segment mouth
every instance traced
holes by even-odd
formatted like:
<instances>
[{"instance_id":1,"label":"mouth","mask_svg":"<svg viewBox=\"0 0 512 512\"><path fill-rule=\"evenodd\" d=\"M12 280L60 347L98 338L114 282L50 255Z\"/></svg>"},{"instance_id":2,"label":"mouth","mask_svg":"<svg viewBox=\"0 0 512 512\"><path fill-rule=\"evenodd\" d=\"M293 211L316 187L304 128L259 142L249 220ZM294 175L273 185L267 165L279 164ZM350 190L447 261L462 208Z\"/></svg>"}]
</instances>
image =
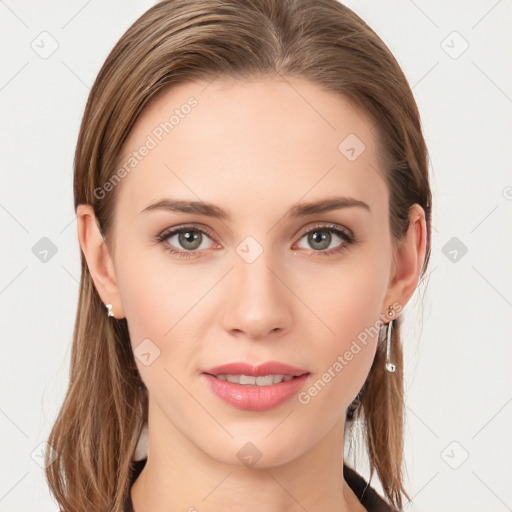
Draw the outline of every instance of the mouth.
<instances>
[{"instance_id":1,"label":"mouth","mask_svg":"<svg viewBox=\"0 0 512 512\"><path fill-rule=\"evenodd\" d=\"M255 366L247 363L239 362L210 368L201 372L213 393L232 406L242 409L258 411L270 409L279 405L288 400L302 389L308 379L310 372L296 367L276 362L268 362Z\"/></svg>"},{"instance_id":2,"label":"mouth","mask_svg":"<svg viewBox=\"0 0 512 512\"><path fill-rule=\"evenodd\" d=\"M236 362L212 367L201 372L210 375L221 380L246 385L256 385L261 386L270 385L290 380L293 378L309 373L307 370L276 361L270 361L258 365L254 365L244 362Z\"/></svg>"}]
</instances>

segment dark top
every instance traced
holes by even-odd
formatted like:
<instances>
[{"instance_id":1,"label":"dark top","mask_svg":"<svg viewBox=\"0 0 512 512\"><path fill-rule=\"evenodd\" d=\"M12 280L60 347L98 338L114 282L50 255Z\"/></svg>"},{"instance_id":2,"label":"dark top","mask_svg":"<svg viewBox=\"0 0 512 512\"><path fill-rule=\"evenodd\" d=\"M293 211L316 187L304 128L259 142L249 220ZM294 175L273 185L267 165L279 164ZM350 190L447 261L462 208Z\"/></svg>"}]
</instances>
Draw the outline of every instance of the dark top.
<instances>
[{"instance_id":1,"label":"dark top","mask_svg":"<svg viewBox=\"0 0 512 512\"><path fill-rule=\"evenodd\" d=\"M363 507L369 512L398 512L397 510L386 503L383 499L361 476L344 463L344 478L349 486L358 498ZM147 458L139 461L134 461L132 466L133 472L130 484L130 491L133 484L145 465ZM131 494L129 491L125 506L125 512L133 512L133 505L131 499Z\"/></svg>"}]
</instances>

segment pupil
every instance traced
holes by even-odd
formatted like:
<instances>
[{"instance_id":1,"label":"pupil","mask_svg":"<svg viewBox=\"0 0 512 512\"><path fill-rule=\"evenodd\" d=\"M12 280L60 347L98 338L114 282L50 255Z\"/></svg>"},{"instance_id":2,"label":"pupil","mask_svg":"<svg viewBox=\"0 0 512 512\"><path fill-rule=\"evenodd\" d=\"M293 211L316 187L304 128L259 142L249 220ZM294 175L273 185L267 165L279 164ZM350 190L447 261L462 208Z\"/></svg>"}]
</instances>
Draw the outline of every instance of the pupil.
<instances>
[{"instance_id":1,"label":"pupil","mask_svg":"<svg viewBox=\"0 0 512 512\"><path fill-rule=\"evenodd\" d=\"M200 237L199 233L191 231L185 231L187 232L182 232L180 235L180 242L182 246L188 249L196 249L201 244L196 241L200 239Z\"/></svg>"},{"instance_id":2,"label":"pupil","mask_svg":"<svg viewBox=\"0 0 512 512\"><path fill-rule=\"evenodd\" d=\"M330 237L331 237L330 233L323 231L316 231L310 235L310 243L311 241L316 244L320 244L320 247L316 247L319 249L324 249L329 246L330 242Z\"/></svg>"}]
</instances>

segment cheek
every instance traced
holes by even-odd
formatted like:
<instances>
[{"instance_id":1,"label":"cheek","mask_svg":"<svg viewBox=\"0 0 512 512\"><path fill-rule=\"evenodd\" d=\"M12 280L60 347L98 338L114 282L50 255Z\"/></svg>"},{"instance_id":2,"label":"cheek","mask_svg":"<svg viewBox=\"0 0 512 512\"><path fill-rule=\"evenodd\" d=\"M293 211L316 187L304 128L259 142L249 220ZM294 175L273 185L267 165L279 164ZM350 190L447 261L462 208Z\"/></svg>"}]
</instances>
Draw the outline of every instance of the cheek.
<instances>
[{"instance_id":1,"label":"cheek","mask_svg":"<svg viewBox=\"0 0 512 512\"><path fill-rule=\"evenodd\" d=\"M326 267L320 271L310 272L305 269L299 273L303 276L311 276L310 279L302 277L298 283L300 287L297 295L304 297L316 317L323 323L322 332L331 334L332 339L340 341L340 348L349 340L356 336L367 327L373 326L381 313L382 302L387 290L387 284L389 273L387 263L374 256L372 251L370 247L352 254L338 265Z\"/></svg>"},{"instance_id":2,"label":"cheek","mask_svg":"<svg viewBox=\"0 0 512 512\"><path fill-rule=\"evenodd\" d=\"M144 373L148 369L137 359L139 345L144 342L151 353L163 350L163 342L172 336L174 326L183 314L180 304L184 304L184 298L179 280L179 272L171 272L162 268L162 261L157 263L146 251L129 248L125 245L119 249L120 256L116 268L116 275L118 279L118 285L128 325L132 347L135 352L136 360L141 375L145 380Z\"/></svg>"},{"instance_id":3,"label":"cheek","mask_svg":"<svg viewBox=\"0 0 512 512\"><path fill-rule=\"evenodd\" d=\"M209 317L204 310L205 297L218 278L211 273L205 275L191 265L178 265L166 260L166 253L154 248L150 251L127 250L117 265L116 274L127 321L131 343L140 374L149 389L157 389L160 385L169 388L169 373L194 371L195 358L194 353L198 348L195 340L201 338L197 331L203 329ZM139 354L149 353L150 364L146 365Z\"/></svg>"},{"instance_id":4,"label":"cheek","mask_svg":"<svg viewBox=\"0 0 512 512\"><path fill-rule=\"evenodd\" d=\"M385 265L372 263L372 258L365 260L362 256L356 265L341 265L339 271L335 274L330 270L332 276L328 279L320 279L315 282L326 283L322 289L309 286L309 298L322 322L314 321L317 330L323 334L319 336L310 335L315 342L315 377L309 398L322 394L325 400L332 404L336 404L335 410L339 412L348 406L364 383L372 364L377 346L380 327L380 317L383 298L387 289L387 274Z\"/></svg>"},{"instance_id":5,"label":"cheek","mask_svg":"<svg viewBox=\"0 0 512 512\"><path fill-rule=\"evenodd\" d=\"M173 264L162 247L150 247L143 249L136 246L130 246L126 241L119 244L119 257L116 263L116 273L123 306L130 326L130 332L133 336L132 342L135 346L141 339L150 338L157 340L162 340L172 335L173 326L184 316L193 303L194 299L200 292L195 284L193 273L184 266Z\"/></svg>"}]
</instances>

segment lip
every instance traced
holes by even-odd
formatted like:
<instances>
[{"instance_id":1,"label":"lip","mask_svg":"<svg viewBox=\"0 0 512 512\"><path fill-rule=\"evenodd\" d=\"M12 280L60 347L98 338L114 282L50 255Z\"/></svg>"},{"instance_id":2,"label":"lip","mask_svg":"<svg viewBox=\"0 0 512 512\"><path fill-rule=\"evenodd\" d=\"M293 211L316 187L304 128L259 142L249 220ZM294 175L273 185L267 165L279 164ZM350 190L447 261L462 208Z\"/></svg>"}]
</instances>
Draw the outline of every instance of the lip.
<instances>
[{"instance_id":1,"label":"lip","mask_svg":"<svg viewBox=\"0 0 512 512\"><path fill-rule=\"evenodd\" d=\"M254 366L248 363L238 362L209 368L200 374L214 394L228 404L239 409L258 411L269 410L282 404L298 393L304 386L310 375L308 371L278 362L269 362ZM271 374L290 375L296 377L288 381L267 386L245 385L230 382L217 379L214 375L222 374L264 376Z\"/></svg>"},{"instance_id":2,"label":"lip","mask_svg":"<svg viewBox=\"0 0 512 512\"><path fill-rule=\"evenodd\" d=\"M307 370L302 369L282 363L274 361L269 361L256 366L245 362L236 362L213 367L202 371L204 373L214 375L230 374L233 375L262 376L273 374L284 375L290 375L296 377L306 374Z\"/></svg>"}]
</instances>

